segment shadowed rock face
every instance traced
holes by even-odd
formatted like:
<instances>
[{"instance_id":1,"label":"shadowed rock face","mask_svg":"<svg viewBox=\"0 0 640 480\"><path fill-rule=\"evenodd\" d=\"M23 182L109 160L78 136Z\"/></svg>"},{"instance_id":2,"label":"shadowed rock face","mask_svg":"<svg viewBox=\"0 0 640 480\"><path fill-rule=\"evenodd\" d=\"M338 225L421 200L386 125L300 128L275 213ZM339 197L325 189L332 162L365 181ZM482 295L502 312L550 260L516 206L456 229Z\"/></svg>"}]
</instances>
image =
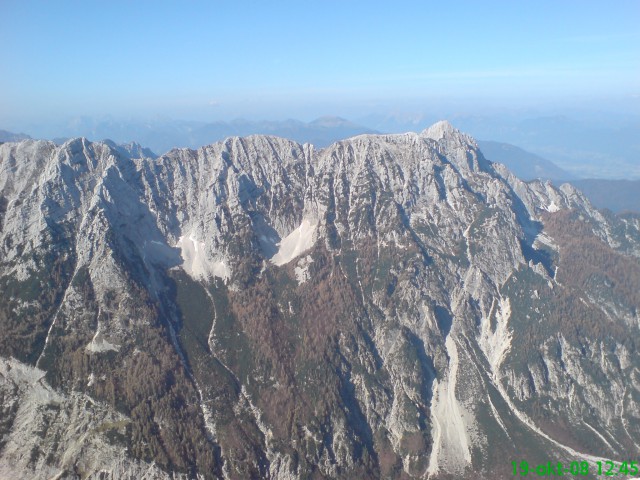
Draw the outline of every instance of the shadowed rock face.
<instances>
[{"instance_id":1,"label":"shadowed rock face","mask_svg":"<svg viewBox=\"0 0 640 480\"><path fill-rule=\"evenodd\" d=\"M539 462L603 458L632 458L640 453L640 363L637 349L640 303L640 222L635 216L604 217L573 187L521 182L504 167L486 161L473 140L442 121L419 134L358 136L320 150L275 137L232 138L197 150L174 150L156 159L109 144L76 139L62 145L30 140L0 145L0 394L2 401L0 476L47 478L84 476L178 478L465 478L511 476L511 459Z\"/></svg>"}]
</instances>

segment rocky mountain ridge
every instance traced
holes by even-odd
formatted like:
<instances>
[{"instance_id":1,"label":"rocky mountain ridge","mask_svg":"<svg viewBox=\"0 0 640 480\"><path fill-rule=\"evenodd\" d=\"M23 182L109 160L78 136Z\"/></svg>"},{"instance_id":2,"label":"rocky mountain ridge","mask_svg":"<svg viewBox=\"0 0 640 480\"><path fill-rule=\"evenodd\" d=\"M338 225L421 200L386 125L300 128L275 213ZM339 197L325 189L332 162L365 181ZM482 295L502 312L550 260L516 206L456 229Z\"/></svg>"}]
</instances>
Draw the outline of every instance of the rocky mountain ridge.
<instances>
[{"instance_id":1,"label":"rocky mountain ridge","mask_svg":"<svg viewBox=\"0 0 640 480\"><path fill-rule=\"evenodd\" d=\"M520 181L503 166L486 161L474 140L442 121L420 133L357 136L320 149L275 137L236 137L195 150L175 149L155 159L80 138L58 145L32 140L0 145L0 320L5 335L0 339L0 393L4 411L0 444L0 472L45 478L121 478L146 472L147 478L470 478L488 474L499 479L511 475L511 460L563 461L626 458L640 453L640 365L637 354L640 300L640 219L600 214L573 186Z\"/></svg>"}]
</instances>

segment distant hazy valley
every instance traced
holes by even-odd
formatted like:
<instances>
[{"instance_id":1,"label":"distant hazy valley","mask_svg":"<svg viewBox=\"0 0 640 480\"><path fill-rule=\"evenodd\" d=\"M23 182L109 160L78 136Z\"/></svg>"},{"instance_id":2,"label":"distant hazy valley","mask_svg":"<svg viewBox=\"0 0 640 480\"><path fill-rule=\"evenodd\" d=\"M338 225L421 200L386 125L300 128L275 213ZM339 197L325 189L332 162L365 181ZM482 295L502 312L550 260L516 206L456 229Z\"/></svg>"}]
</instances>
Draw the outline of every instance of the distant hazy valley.
<instances>
[{"instance_id":1,"label":"distant hazy valley","mask_svg":"<svg viewBox=\"0 0 640 480\"><path fill-rule=\"evenodd\" d=\"M640 213L640 180L617 180L594 178L578 178L546 159L509 144L489 141L479 141L478 144L486 157L493 161L505 164L514 174L523 180L528 181L538 179L549 180L558 186L566 182L570 183L583 192L596 207L609 209L614 212L634 211Z\"/></svg>"}]
</instances>

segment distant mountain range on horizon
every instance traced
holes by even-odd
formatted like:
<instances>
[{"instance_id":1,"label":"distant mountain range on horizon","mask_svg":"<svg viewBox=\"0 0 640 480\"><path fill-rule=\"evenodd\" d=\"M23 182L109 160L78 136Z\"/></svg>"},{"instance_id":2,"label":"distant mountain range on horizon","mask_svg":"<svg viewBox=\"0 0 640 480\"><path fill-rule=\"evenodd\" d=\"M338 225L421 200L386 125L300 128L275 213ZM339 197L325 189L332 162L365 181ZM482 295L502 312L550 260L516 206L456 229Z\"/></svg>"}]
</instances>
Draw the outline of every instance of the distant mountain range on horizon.
<instances>
[{"instance_id":1,"label":"distant mountain range on horizon","mask_svg":"<svg viewBox=\"0 0 640 480\"><path fill-rule=\"evenodd\" d=\"M253 134L266 134L290 139L302 144L310 142L321 149L338 140L361 134L418 132L441 119L445 119L477 139L511 144L553 162L573 177L640 180L640 115L630 115L602 112L568 111L561 114L530 110L525 112L485 111L479 113L457 113L449 111L375 113L367 115L325 116L309 121L290 119L269 120L236 118L213 121L178 120L169 118L122 118L111 116L79 116L55 121L45 120L17 125L4 125L8 130L25 132L35 138L58 140L82 136L95 141L110 139L118 143L138 142L160 155L174 148L196 148L233 136L247 136Z\"/></svg>"},{"instance_id":2,"label":"distant mountain range on horizon","mask_svg":"<svg viewBox=\"0 0 640 480\"><path fill-rule=\"evenodd\" d=\"M208 122L158 119L154 120L119 120L108 117L100 119L89 117L78 117L57 128L34 128L35 137L53 140L57 143L62 143L68 138L85 137L95 141L110 139L118 143L136 142L149 148L159 155L167 152L174 148L190 148L195 149L234 136L244 137L254 134L265 134L290 139L302 144L310 143L318 147L325 147L338 140L362 134L379 132L337 116L324 116L309 122L291 119L283 120L265 120L257 121L242 119Z\"/></svg>"},{"instance_id":3,"label":"distant mountain range on horizon","mask_svg":"<svg viewBox=\"0 0 640 480\"><path fill-rule=\"evenodd\" d=\"M0 142L15 142L31 138L30 136L23 133L14 133L4 130L0 130Z\"/></svg>"}]
</instances>

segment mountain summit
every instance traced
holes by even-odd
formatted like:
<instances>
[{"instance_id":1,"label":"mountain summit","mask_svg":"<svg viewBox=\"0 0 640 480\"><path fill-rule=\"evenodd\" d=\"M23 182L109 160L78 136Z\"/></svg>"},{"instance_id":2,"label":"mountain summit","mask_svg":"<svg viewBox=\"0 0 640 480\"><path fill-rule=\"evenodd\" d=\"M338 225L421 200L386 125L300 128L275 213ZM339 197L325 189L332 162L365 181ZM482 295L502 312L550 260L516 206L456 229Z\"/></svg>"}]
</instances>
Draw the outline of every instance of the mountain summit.
<instances>
[{"instance_id":1,"label":"mountain summit","mask_svg":"<svg viewBox=\"0 0 640 480\"><path fill-rule=\"evenodd\" d=\"M422 132L422 135L437 141L456 135L460 135L461 133L451 125L448 121L444 120L438 122L427 128Z\"/></svg>"},{"instance_id":2,"label":"mountain summit","mask_svg":"<svg viewBox=\"0 0 640 480\"><path fill-rule=\"evenodd\" d=\"M532 465L586 460L594 473L597 461L636 458L640 452L640 358L636 339L640 320L640 219L601 215L574 187L520 181L503 166L486 160L473 139L441 121L419 134L355 136L321 149L270 136L232 137L196 150L176 149L156 158L106 143L75 139L58 146L50 142L29 140L0 145L0 394L3 412L0 422L0 478L62 478L512 478L512 460L526 460Z\"/></svg>"}]
</instances>

